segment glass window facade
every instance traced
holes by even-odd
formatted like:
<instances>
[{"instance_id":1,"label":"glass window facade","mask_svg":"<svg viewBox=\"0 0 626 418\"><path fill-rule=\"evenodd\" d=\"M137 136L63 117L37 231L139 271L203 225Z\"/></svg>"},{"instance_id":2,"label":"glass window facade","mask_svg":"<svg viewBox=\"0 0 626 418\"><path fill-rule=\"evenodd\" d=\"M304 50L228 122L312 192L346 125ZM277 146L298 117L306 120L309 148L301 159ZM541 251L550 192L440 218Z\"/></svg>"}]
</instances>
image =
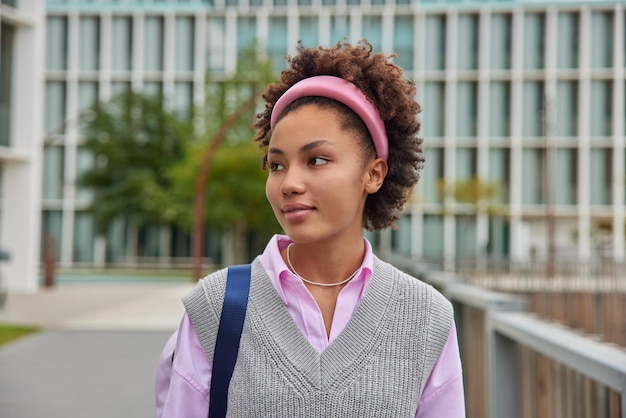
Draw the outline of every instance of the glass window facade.
<instances>
[{"instance_id":1,"label":"glass window facade","mask_svg":"<svg viewBox=\"0 0 626 418\"><path fill-rule=\"evenodd\" d=\"M613 64L613 50L614 40L613 42L614 22L613 13L609 11L604 12L593 12L591 15L591 44L594 47L590 49L591 55L591 66L595 68L610 68Z\"/></svg>"},{"instance_id":2,"label":"glass window facade","mask_svg":"<svg viewBox=\"0 0 626 418\"><path fill-rule=\"evenodd\" d=\"M145 34L144 35L145 42L144 51L144 70L151 72L163 71L164 36L164 19L161 17L149 16L145 18L144 25ZM130 69L130 64L129 64L119 69Z\"/></svg>"},{"instance_id":3,"label":"glass window facade","mask_svg":"<svg viewBox=\"0 0 626 418\"><path fill-rule=\"evenodd\" d=\"M524 136L533 137L539 137L544 135L544 85L542 81L527 81L523 83L523 122L522 131Z\"/></svg>"},{"instance_id":4,"label":"glass window facade","mask_svg":"<svg viewBox=\"0 0 626 418\"><path fill-rule=\"evenodd\" d=\"M95 229L92 214L81 211L75 213L74 222L73 251L73 261L80 263L92 263L94 259Z\"/></svg>"},{"instance_id":5,"label":"glass window facade","mask_svg":"<svg viewBox=\"0 0 626 418\"><path fill-rule=\"evenodd\" d=\"M590 134L593 136L607 136L611 135L612 128L613 98L613 93L612 82L607 80L592 80L591 85L590 125Z\"/></svg>"},{"instance_id":6,"label":"glass window facade","mask_svg":"<svg viewBox=\"0 0 626 418\"><path fill-rule=\"evenodd\" d=\"M479 49L479 16L476 14L461 14L458 18L458 42L457 46L458 54L458 68L461 70L476 70L478 67Z\"/></svg>"},{"instance_id":7,"label":"glass window facade","mask_svg":"<svg viewBox=\"0 0 626 418\"><path fill-rule=\"evenodd\" d=\"M507 81L494 81L490 83L489 108L489 135L496 137L505 137L510 135L511 103L511 83Z\"/></svg>"},{"instance_id":8,"label":"glass window facade","mask_svg":"<svg viewBox=\"0 0 626 418\"><path fill-rule=\"evenodd\" d=\"M523 150L522 159L522 203L531 205L536 204L540 204L544 202L545 162L545 153L544 149L534 148L528 148Z\"/></svg>"},{"instance_id":9,"label":"glass window facade","mask_svg":"<svg viewBox=\"0 0 626 418\"><path fill-rule=\"evenodd\" d=\"M288 36L287 21L286 17L282 16L270 17L268 44L267 47L267 52L272 64L273 71L277 73L286 67L286 56L288 47L287 43L289 38Z\"/></svg>"},{"instance_id":10,"label":"glass window facade","mask_svg":"<svg viewBox=\"0 0 626 418\"><path fill-rule=\"evenodd\" d=\"M441 216L433 215L425 215L423 221L423 232L422 239L423 255L425 259L434 260L441 260L444 254L443 227L443 219Z\"/></svg>"},{"instance_id":11,"label":"glass window facade","mask_svg":"<svg viewBox=\"0 0 626 418\"><path fill-rule=\"evenodd\" d=\"M100 69L100 18L93 16L84 16L80 18L79 37L79 69L83 71L96 71Z\"/></svg>"},{"instance_id":12,"label":"glass window facade","mask_svg":"<svg viewBox=\"0 0 626 418\"><path fill-rule=\"evenodd\" d=\"M64 187L64 174L65 164L64 147L60 146L48 146L44 149L43 160L43 182L42 186L43 198L46 200L59 200L63 198Z\"/></svg>"},{"instance_id":13,"label":"glass window facade","mask_svg":"<svg viewBox=\"0 0 626 418\"><path fill-rule=\"evenodd\" d=\"M420 181L422 187L424 200L427 203L441 203L442 199L442 195L440 189L440 183L444 177L444 153L442 148L426 148L425 152L426 160Z\"/></svg>"},{"instance_id":14,"label":"glass window facade","mask_svg":"<svg viewBox=\"0 0 626 418\"><path fill-rule=\"evenodd\" d=\"M612 172L612 149L606 148L596 148L590 150L590 184L589 188L590 192L590 203L593 205L610 205L612 202L611 184Z\"/></svg>"},{"instance_id":15,"label":"glass window facade","mask_svg":"<svg viewBox=\"0 0 626 418\"><path fill-rule=\"evenodd\" d=\"M457 89L457 135L462 136L476 136L477 132L478 93L478 87L477 82L471 82L459 82Z\"/></svg>"},{"instance_id":16,"label":"glass window facade","mask_svg":"<svg viewBox=\"0 0 626 418\"><path fill-rule=\"evenodd\" d=\"M414 20L412 16L396 16L394 24L393 50L396 54L395 62L405 70L403 71L410 71L414 69Z\"/></svg>"},{"instance_id":17,"label":"glass window facade","mask_svg":"<svg viewBox=\"0 0 626 418\"><path fill-rule=\"evenodd\" d=\"M567 137L572 137L577 135L578 129L578 82L569 80L557 81L556 102L556 108L554 109L556 114L555 129L554 133L558 136Z\"/></svg>"},{"instance_id":18,"label":"glass window facade","mask_svg":"<svg viewBox=\"0 0 626 418\"><path fill-rule=\"evenodd\" d=\"M46 135L57 135L65 132L66 112L66 83L62 81L48 81L46 85L45 114L45 122L44 127Z\"/></svg>"},{"instance_id":19,"label":"glass window facade","mask_svg":"<svg viewBox=\"0 0 626 418\"><path fill-rule=\"evenodd\" d=\"M468 180L475 177L477 174L477 157L476 148L457 148L456 153L456 174L458 179L464 180Z\"/></svg>"},{"instance_id":20,"label":"glass window facade","mask_svg":"<svg viewBox=\"0 0 626 418\"><path fill-rule=\"evenodd\" d=\"M421 104L423 109L421 114L422 120L422 128L423 132L426 137L439 136L444 136L445 96L445 86L444 82L425 82L425 90L424 99Z\"/></svg>"},{"instance_id":21,"label":"glass window facade","mask_svg":"<svg viewBox=\"0 0 626 418\"><path fill-rule=\"evenodd\" d=\"M574 148L567 148L563 149L556 149L554 157L554 180L553 195L555 204L560 204L571 205L577 203L578 169L578 151Z\"/></svg>"},{"instance_id":22,"label":"glass window facade","mask_svg":"<svg viewBox=\"0 0 626 418\"><path fill-rule=\"evenodd\" d=\"M366 35L367 40L371 43L375 51L380 51L382 48L382 16L378 15L363 15L362 18L362 24L363 30Z\"/></svg>"},{"instance_id":23,"label":"glass window facade","mask_svg":"<svg viewBox=\"0 0 626 418\"><path fill-rule=\"evenodd\" d=\"M14 28L0 21L0 146L9 146L11 141L11 124L12 112L11 112L13 77L13 40Z\"/></svg>"},{"instance_id":24,"label":"glass window facade","mask_svg":"<svg viewBox=\"0 0 626 418\"><path fill-rule=\"evenodd\" d=\"M194 67L194 53L195 49L194 26L194 18L185 16L183 17L177 17L175 23L176 27L175 32L174 54L175 58L175 70L181 72L193 71Z\"/></svg>"},{"instance_id":25,"label":"glass window facade","mask_svg":"<svg viewBox=\"0 0 626 418\"><path fill-rule=\"evenodd\" d=\"M524 16L524 66L528 69L542 69L545 65L545 14L541 13L531 13Z\"/></svg>"},{"instance_id":26,"label":"glass window facade","mask_svg":"<svg viewBox=\"0 0 626 418\"><path fill-rule=\"evenodd\" d=\"M491 32L490 36L491 42L491 68L496 70L511 69L512 28L512 19L510 14L493 14L491 18Z\"/></svg>"},{"instance_id":27,"label":"glass window facade","mask_svg":"<svg viewBox=\"0 0 626 418\"><path fill-rule=\"evenodd\" d=\"M489 173L488 180L497 186L497 194L494 198L494 203L502 204L509 201L510 181L510 148L491 148L489 151Z\"/></svg>"},{"instance_id":28,"label":"glass window facade","mask_svg":"<svg viewBox=\"0 0 626 418\"><path fill-rule=\"evenodd\" d=\"M125 16L114 16L112 20L112 43L115 47L111 51L112 58L111 59L113 71L129 71L131 67L133 53L132 18ZM148 64L147 62L150 58L146 57L144 60L144 65ZM150 62L146 69L150 69L154 62ZM158 51L149 53L147 54L162 54ZM156 58L151 59L156 60Z\"/></svg>"},{"instance_id":29,"label":"glass window facade","mask_svg":"<svg viewBox=\"0 0 626 418\"><path fill-rule=\"evenodd\" d=\"M443 70L446 65L446 15L428 15L426 18L426 25L425 32L426 36L425 45L425 55L427 58L424 64L426 70Z\"/></svg>"},{"instance_id":30,"label":"glass window facade","mask_svg":"<svg viewBox=\"0 0 626 418\"><path fill-rule=\"evenodd\" d=\"M46 31L46 68L49 70L63 70L67 69L68 62L68 27L67 18L62 16L51 16L47 18Z\"/></svg>"},{"instance_id":31,"label":"glass window facade","mask_svg":"<svg viewBox=\"0 0 626 418\"><path fill-rule=\"evenodd\" d=\"M565 69L576 68L578 67L580 35L579 30L579 14L574 12L563 12L558 14L557 25L557 43L559 46L556 51L557 55L557 64L558 68Z\"/></svg>"},{"instance_id":32,"label":"glass window facade","mask_svg":"<svg viewBox=\"0 0 626 418\"><path fill-rule=\"evenodd\" d=\"M305 47L311 47L315 46L319 44L319 21L317 16L300 16L299 27L299 38L302 42Z\"/></svg>"},{"instance_id":33,"label":"glass window facade","mask_svg":"<svg viewBox=\"0 0 626 418\"><path fill-rule=\"evenodd\" d=\"M207 69L212 72L223 73L225 69L225 47L226 43L225 38L225 19L222 17L212 17L208 19L206 27L207 34L206 43L207 47L206 54L206 61Z\"/></svg>"}]
</instances>

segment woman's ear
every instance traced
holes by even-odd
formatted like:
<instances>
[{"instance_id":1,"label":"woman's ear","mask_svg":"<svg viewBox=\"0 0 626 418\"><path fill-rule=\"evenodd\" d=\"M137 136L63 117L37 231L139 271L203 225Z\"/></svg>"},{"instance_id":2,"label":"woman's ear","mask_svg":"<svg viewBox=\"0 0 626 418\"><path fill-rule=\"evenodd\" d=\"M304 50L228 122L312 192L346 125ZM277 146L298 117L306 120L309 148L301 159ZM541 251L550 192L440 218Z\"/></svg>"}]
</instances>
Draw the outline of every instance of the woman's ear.
<instances>
[{"instance_id":1,"label":"woman's ear","mask_svg":"<svg viewBox=\"0 0 626 418\"><path fill-rule=\"evenodd\" d=\"M387 162L381 158L377 158L369 163L367 168L365 190L368 194L372 194L377 192L381 187L388 171Z\"/></svg>"}]
</instances>

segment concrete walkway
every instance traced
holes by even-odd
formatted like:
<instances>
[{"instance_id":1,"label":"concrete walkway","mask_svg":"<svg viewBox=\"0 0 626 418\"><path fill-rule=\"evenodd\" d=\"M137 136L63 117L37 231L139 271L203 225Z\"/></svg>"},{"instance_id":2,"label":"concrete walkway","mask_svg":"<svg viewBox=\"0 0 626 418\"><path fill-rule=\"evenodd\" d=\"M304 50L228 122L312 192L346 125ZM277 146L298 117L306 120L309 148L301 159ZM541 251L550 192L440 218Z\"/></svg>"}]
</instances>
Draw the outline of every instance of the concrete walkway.
<instances>
[{"instance_id":1,"label":"concrete walkway","mask_svg":"<svg viewBox=\"0 0 626 418\"><path fill-rule=\"evenodd\" d=\"M34 325L42 327L43 331L0 347L0 418L30 418L44 416L48 418L154 417L154 381L158 357L166 340L178 324L183 313L181 297L192 288L193 283L174 284L170 283L100 283L96 284L66 284L31 294L10 294L4 311L0 311L0 323Z\"/></svg>"}]
</instances>

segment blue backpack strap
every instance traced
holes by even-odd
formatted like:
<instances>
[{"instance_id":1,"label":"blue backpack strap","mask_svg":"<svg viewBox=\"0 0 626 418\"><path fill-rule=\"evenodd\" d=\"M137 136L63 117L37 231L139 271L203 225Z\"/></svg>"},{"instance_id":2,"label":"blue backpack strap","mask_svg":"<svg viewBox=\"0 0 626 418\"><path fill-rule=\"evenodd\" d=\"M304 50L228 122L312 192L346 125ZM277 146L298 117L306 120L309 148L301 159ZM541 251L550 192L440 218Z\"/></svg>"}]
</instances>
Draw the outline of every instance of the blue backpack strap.
<instances>
[{"instance_id":1,"label":"blue backpack strap","mask_svg":"<svg viewBox=\"0 0 626 418\"><path fill-rule=\"evenodd\" d=\"M224 300L214 351L210 393L209 418L226 417L229 384L231 380L238 354L247 305L250 285L251 264L230 266L228 270Z\"/></svg>"}]
</instances>

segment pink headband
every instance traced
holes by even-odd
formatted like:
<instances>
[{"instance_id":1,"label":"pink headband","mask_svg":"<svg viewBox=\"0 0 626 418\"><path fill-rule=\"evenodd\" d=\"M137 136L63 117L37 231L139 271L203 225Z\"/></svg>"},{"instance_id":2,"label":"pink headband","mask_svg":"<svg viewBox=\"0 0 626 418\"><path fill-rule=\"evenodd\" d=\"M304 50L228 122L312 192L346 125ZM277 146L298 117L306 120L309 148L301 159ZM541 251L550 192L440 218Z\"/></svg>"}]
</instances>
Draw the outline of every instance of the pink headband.
<instances>
[{"instance_id":1,"label":"pink headband","mask_svg":"<svg viewBox=\"0 0 626 418\"><path fill-rule=\"evenodd\" d=\"M273 106L270 123L273 130L279 116L288 105L299 98L309 96L318 96L330 98L336 100L352 109L364 122L370 133L376 150L377 156L386 160L388 156L388 141L384 124L376 108L358 87L350 82L338 77L322 75L304 79L295 84L282 95Z\"/></svg>"}]
</instances>

